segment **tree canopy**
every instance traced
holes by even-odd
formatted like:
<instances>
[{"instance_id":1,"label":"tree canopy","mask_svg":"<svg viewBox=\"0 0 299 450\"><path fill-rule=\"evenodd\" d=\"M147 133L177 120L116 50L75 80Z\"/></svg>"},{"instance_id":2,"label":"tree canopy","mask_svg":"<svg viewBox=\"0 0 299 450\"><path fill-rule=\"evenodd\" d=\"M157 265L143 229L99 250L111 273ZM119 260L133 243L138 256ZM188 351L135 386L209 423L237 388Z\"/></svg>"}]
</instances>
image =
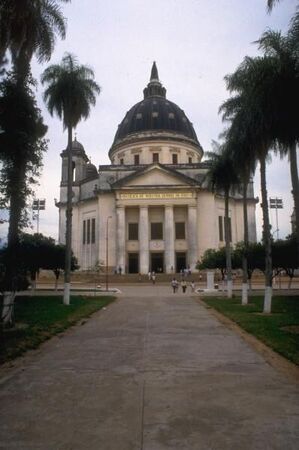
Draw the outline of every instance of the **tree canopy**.
<instances>
[{"instance_id":1,"label":"tree canopy","mask_svg":"<svg viewBox=\"0 0 299 450\"><path fill-rule=\"evenodd\" d=\"M66 28L66 21L62 14L59 4L68 2L71 0L0 0L0 58L4 57L7 50L9 50L11 55L13 66L21 80L29 73L30 62L32 58L33 54L35 54L39 62L48 61L52 55L57 35L62 38L65 38Z\"/></svg>"},{"instance_id":2,"label":"tree canopy","mask_svg":"<svg viewBox=\"0 0 299 450\"><path fill-rule=\"evenodd\" d=\"M96 101L96 95L100 93L100 87L94 80L94 72L90 67L79 64L75 56L67 52L63 58L61 64L50 65L43 73L41 78L42 84L46 84L47 86L44 92L44 99L51 115L56 114L62 120L64 128L74 128L83 119L87 119L90 113L91 107L95 105Z\"/></svg>"}]
</instances>

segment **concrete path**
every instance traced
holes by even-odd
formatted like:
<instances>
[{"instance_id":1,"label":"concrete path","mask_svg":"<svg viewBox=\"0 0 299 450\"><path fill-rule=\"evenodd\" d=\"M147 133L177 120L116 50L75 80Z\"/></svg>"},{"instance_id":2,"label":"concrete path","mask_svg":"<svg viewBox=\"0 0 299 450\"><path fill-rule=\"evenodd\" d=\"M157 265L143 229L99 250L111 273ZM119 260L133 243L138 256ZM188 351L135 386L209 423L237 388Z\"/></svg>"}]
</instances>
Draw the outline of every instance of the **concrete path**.
<instances>
[{"instance_id":1,"label":"concrete path","mask_svg":"<svg viewBox=\"0 0 299 450\"><path fill-rule=\"evenodd\" d=\"M54 338L24 360L22 366L12 369L0 383L0 448L24 450L154 450L297 450L299 439L299 389L272 368L244 341L217 321L194 297L178 295L158 296L154 286L151 296L122 296L105 310L95 314L85 325L75 327L60 337Z\"/></svg>"}]
</instances>

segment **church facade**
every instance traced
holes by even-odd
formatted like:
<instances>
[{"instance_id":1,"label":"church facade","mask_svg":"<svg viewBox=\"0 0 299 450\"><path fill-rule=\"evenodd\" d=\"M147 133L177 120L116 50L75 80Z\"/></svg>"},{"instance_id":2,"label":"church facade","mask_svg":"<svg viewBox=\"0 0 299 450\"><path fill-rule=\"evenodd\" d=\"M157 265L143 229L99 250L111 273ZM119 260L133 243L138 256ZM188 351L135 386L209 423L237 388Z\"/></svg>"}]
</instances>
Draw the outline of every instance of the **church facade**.
<instances>
[{"instance_id":1,"label":"church facade","mask_svg":"<svg viewBox=\"0 0 299 450\"><path fill-rule=\"evenodd\" d=\"M196 264L206 249L224 247L224 199L221 193L213 193L209 188L206 175L209 167L209 162L202 162L203 151L192 125L182 109L166 98L166 90L159 80L155 62L152 68L150 81L144 91L144 98L129 110L118 127L114 141L109 151L111 165L101 165L98 169L88 161L84 148L76 139L73 143L73 193L72 248L82 270L92 269L98 264L104 265L108 262L109 270L116 270L125 273L146 273L150 271L172 273L188 267L194 272ZM243 222L242 199L238 191L230 196L229 209L230 239L233 244L243 240ZM61 152L62 162L62 175L60 188L59 213L59 242L65 243L67 176L67 150ZM255 203L253 183L248 186L249 241L256 241Z\"/></svg>"}]
</instances>

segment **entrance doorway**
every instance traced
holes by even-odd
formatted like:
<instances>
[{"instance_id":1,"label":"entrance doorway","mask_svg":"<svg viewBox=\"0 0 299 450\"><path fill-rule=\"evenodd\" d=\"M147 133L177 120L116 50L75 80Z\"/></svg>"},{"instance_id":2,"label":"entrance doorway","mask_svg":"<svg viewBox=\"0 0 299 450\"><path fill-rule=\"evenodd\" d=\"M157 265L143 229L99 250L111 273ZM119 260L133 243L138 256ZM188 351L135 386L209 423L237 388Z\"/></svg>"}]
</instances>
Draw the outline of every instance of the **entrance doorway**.
<instances>
[{"instance_id":1,"label":"entrance doorway","mask_svg":"<svg viewBox=\"0 0 299 450\"><path fill-rule=\"evenodd\" d=\"M183 270L187 267L186 262L186 253L184 252L177 252L176 255L176 272L178 273L182 270Z\"/></svg>"},{"instance_id":2,"label":"entrance doorway","mask_svg":"<svg viewBox=\"0 0 299 450\"><path fill-rule=\"evenodd\" d=\"M139 271L139 254L137 253L129 253L128 256L128 272L131 273L138 273Z\"/></svg>"},{"instance_id":3,"label":"entrance doorway","mask_svg":"<svg viewBox=\"0 0 299 450\"><path fill-rule=\"evenodd\" d=\"M162 273L164 270L164 254L162 253L151 253L151 271L153 271L156 273Z\"/></svg>"}]
</instances>

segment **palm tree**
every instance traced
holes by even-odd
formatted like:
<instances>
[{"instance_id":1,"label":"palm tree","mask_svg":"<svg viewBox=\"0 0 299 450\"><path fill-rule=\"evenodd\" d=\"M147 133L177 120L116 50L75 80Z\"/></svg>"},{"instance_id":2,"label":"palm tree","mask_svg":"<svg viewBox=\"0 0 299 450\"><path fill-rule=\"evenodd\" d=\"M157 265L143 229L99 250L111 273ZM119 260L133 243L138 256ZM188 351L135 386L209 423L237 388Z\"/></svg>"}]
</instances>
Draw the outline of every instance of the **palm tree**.
<instances>
[{"instance_id":1,"label":"palm tree","mask_svg":"<svg viewBox=\"0 0 299 450\"><path fill-rule=\"evenodd\" d=\"M273 58L268 56L253 58L246 57L243 62L237 69L235 73L226 77L227 86L230 92L236 92L235 96L226 102L226 106L225 119L229 119L233 123L242 123L245 130L248 141L248 145L252 153L252 159L258 160L260 164L261 186L263 217L263 238L265 246L265 285L264 312L271 313L272 291L272 272L271 239L268 205L268 200L266 178L266 163L270 150L274 144L273 135L273 128L275 124L273 109L273 90L275 86L275 80L277 68L277 61Z\"/></svg>"},{"instance_id":2,"label":"palm tree","mask_svg":"<svg viewBox=\"0 0 299 450\"><path fill-rule=\"evenodd\" d=\"M296 237L299 257L299 186L297 160L297 143L299 139L299 131L297 115L293 112L297 110L299 99L298 62L296 49L297 45L291 36L282 36L280 32L269 30L262 35L259 41L259 48L263 50L266 55L276 60L276 65L277 69L275 73L276 76L274 80L272 98L272 115L274 119L273 128L273 137L282 156L288 155L290 163L290 168L296 225Z\"/></svg>"},{"instance_id":3,"label":"palm tree","mask_svg":"<svg viewBox=\"0 0 299 450\"><path fill-rule=\"evenodd\" d=\"M225 236L226 258L227 284L227 294L228 298L232 298L232 270L231 247L231 230L229 218L229 198L230 190L239 183L239 179L235 170L234 169L233 161L224 144L222 146L215 142L213 142L214 151L206 153L210 161L210 167L207 174L207 178L212 189L220 193L224 193L225 205L225 215L224 220Z\"/></svg>"},{"instance_id":4,"label":"palm tree","mask_svg":"<svg viewBox=\"0 0 299 450\"><path fill-rule=\"evenodd\" d=\"M30 70L30 62L34 54L40 63L49 60L54 49L56 34L64 39L66 30L66 24L58 3L66 3L71 0L0 0L0 61L4 58L6 51L10 50L13 66L15 71L18 75L20 82L27 76Z\"/></svg>"},{"instance_id":5,"label":"palm tree","mask_svg":"<svg viewBox=\"0 0 299 450\"><path fill-rule=\"evenodd\" d=\"M72 141L72 134L73 130L82 119L87 119L90 113L91 106L96 104L96 95L100 93L100 88L94 80L94 74L92 69L83 65L79 65L75 57L68 53L63 58L61 64L57 64L49 66L42 75L41 79L42 83L47 85L44 95L44 99L51 115L56 114L62 120L64 129L67 129L68 135L68 175L67 196L66 219L66 252L65 271L64 304L69 304L70 300L70 282L71 260L72 224Z\"/></svg>"}]
</instances>

